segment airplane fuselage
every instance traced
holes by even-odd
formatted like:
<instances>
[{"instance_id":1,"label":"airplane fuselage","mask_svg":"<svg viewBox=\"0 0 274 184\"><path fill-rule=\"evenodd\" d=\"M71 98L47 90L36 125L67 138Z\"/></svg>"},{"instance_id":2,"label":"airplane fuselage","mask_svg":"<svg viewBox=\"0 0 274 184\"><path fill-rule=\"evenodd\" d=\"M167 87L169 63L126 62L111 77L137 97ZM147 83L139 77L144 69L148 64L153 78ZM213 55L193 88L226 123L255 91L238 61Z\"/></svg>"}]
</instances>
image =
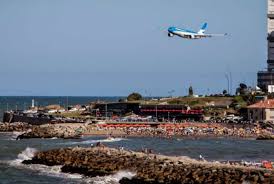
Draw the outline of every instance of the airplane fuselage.
<instances>
[{"instance_id":1,"label":"airplane fuselage","mask_svg":"<svg viewBox=\"0 0 274 184\"><path fill-rule=\"evenodd\" d=\"M175 35L183 38L190 39L199 39L204 37L204 34L202 33L195 32L190 30L182 29L175 27L169 27L168 30L168 36L172 37L173 36Z\"/></svg>"}]
</instances>

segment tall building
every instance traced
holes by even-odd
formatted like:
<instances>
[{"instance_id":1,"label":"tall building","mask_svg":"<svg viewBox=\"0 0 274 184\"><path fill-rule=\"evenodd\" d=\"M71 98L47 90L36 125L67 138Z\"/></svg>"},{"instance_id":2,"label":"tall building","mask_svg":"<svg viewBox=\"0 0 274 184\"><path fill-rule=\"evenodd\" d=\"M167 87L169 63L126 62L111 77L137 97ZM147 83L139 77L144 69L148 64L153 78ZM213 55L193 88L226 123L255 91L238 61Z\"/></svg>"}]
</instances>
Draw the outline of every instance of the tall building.
<instances>
[{"instance_id":1,"label":"tall building","mask_svg":"<svg viewBox=\"0 0 274 184\"><path fill-rule=\"evenodd\" d=\"M267 66L267 70L265 71L259 71L257 74L257 82L259 87L265 91L267 91L270 85L274 85L274 0L268 0L267 19L268 19L267 22L268 38L267 36L268 44L268 51Z\"/></svg>"}]
</instances>

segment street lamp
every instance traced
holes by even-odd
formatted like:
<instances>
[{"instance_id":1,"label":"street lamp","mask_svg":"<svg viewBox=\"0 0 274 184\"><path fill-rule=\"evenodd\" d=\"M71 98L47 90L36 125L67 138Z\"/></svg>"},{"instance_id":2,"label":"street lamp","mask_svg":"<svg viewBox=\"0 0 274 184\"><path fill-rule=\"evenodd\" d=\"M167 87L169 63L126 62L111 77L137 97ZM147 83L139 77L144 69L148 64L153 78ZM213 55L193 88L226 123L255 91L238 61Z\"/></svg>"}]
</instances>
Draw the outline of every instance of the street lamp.
<instances>
[{"instance_id":1,"label":"street lamp","mask_svg":"<svg viewBox=\"0 0 274 184\"><path fill-rule=\"evenodd\" d=\"M232 94L232 74L233 73L229 72L230 82L230 94Z\"/></svg>"},{"instance_id":2,"label":"street lamp","mask_svg":"<svg viewBox=\"0 0 274 184\"><path fill-rule=\"evenodd\" d=\"M225 74L225 76L227 80L227 91L230 95L230 83L228 74Z\"/></svg>"},{"instance_id":3,"label":"street lamp","mask_svg":"<svg viewBox=\"0 0 274 184\"><path fill-rule=\"evenodd\" d=\"M107 102L105 105L105 118L107 121Z\"/></svg>"},{"instance_id":4,"label":"street lamp","mask_svg":"<svg viewBox=\"0 0 274 184\"><path fill-rule=\"evenodd\" d=\"M155 107L156 111L156 120L158 123L158 116L157 107L157 103Z\"/></svg>"}]
</instances>

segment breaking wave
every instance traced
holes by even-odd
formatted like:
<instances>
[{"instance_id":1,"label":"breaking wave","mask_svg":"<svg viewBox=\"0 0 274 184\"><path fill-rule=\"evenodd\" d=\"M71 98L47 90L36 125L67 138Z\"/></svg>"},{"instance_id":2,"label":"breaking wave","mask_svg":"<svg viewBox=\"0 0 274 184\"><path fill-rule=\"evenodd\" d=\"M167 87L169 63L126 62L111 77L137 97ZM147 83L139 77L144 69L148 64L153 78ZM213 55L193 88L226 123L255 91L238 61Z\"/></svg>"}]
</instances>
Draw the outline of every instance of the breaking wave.
<instances>
[{"instance_id":1,"label":"breaking wave","mask_svg":"<svg viewBox=\"0 0 274 184\"><path fill-rule=\"evenodd\" d=\"M28 169L33 171L37 171L41 174L43 174L49 176L66 178L70 178L77 179L82 178L82 175L76 174L72 174L62 173L61 171L61 167L63 166L49 166L37 164L33 164L29 165L22 164L22 161L32 159L37 151L37 149L27 147L25 150L18 154L17 159L10 161L7 162L7 164L9 164L11 166L23 169Z\"/></svg>"},{"instance_id":2,"label":"breaking wave","mask_svg":"<svg viewBox=\"0 0 274 184\"><path fill-rule=\"evenodd\" d=\"M78 174L63 173L61 170L62 166L61 165L55 166L49 166L37 164L26 165L21 163L24 160L28 160L32 159L37 151L35 148L31 148L27 147L25 150L18 154L17 159L4 163L14 167L22 169L28 169L40 175L45 175L49 176L62 178L67 179L71 179L75 180L80 183L97 184L119 184L119 182L122 178L126 178L130 179L136 175L137 174L129 171L120 171L115 174L107 176L101 177L95 177L91 178Z\"/></svg>"},{"instance_id":3,"label":"breaking wave","mask_svg":"<svg viewBox=\"0 0 274 184\"><path fill-rule=\"evenodd\" d=\"M62 143L65 144L69 144L73 145L78 144L94 144L99 142L104 143L116 142L126 140L128 139L120 138L106 138L108 139L103 139L99 140L101 139L95 140L88 140L76 142L72 142Z\"/></svg>"},{"instance_id":4,"label":"breaking wave","mask_svg":"<svg viewBox=\"0 0 274 184\"><path fill-rule=\"evenodd\" d=\"M15 131L12 133L11 140L16 140L16 138L20 135L24 133L25 132L21 132Z\"/></svg>"},{"instance_id":5,"label":"breaking wave","mask_svg":"<svg viewBox=\"0 0 274 184\"><path fill-rule=\"evenodd\" d=\"M18 154L17 159L13 160L11 163L15 165L21 164L21 162L25 160L29 160L32 159L37 151L35 148L31 148L27 147L25 150Z\"/></svg>"},{"instance_id":6,"label":"breaking wave","mask_svg":"<svg viewBox=\"0 0 274 184\"><path fill-rule=\"evenodd\" d=\"M137 174L129 171L120 171L115 174L107 176L101 177L96 177L88 179L85 179L86 184L87 183L98 184L118 184L121 179L124 178L132 179L132 178Z\"/></svg>"}]
</instances>

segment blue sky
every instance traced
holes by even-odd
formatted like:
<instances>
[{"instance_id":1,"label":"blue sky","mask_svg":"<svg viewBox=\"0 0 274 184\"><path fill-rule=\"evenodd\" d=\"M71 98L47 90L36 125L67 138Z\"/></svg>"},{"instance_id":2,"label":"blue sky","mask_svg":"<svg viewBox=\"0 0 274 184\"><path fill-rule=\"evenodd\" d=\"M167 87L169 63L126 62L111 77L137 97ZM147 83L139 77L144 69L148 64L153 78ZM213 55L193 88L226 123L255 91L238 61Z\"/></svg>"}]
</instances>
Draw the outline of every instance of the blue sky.
<instances>
[{"instance_id":1,"label":"blue sky","mask_svg":"<svg viewBox=\"0 0 274 184\"><path fill-rule=\"evenodd\" d=\"M234 89L239 82L244 82L250 85L256 85L256 72L265 68L267 55L266 46L266 1L256 0L142 0L135 1L123 0L54 0L0 0L0 95L63 95L98 96L122 96L134 91L140 92L144 95L161 96L168 95L168 91L175 90L174 95L185 95L188 87L192 85L195 93L218 93L227 87L225 74L231 72L232 74ZM171 26L176 26L189 29L198 30L203 22L208 22L209 26L207 31L211 33L229 33L231 36L197 40L185 40L177 37L169 38L164 30Z\"/></svg>"}]
</instances>

